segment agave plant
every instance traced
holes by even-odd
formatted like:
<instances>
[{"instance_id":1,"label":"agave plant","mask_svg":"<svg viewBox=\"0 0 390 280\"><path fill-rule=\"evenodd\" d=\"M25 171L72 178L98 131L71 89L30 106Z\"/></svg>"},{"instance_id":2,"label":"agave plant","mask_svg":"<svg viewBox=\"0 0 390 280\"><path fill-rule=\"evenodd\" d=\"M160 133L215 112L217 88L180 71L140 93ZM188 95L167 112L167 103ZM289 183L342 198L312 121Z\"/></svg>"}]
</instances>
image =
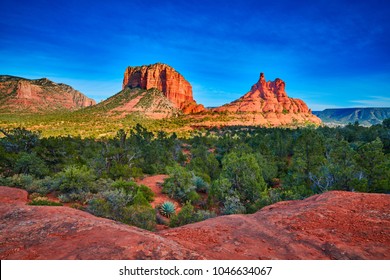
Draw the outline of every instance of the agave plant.
<instances>
[{"instance_id":1,"label":"agave plant","mask_svg":"<svg viewBox=\"0 0 390 280\"><path fill-rule=\"evenodd\" d=\"M169 218L171 215L175 213L175 206L172 202L168 201L164 201L166 202L162 203L159 209L159 211L161 214L162 215Z\"/></svg>"}]
</instances>

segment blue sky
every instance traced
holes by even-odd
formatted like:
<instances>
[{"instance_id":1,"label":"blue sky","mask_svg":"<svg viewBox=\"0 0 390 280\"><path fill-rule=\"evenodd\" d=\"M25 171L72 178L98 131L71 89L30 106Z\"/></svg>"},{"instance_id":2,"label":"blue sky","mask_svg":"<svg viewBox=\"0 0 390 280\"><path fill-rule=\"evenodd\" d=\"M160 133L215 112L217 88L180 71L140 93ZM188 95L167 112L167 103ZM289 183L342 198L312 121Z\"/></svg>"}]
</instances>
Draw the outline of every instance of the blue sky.
<instances>
[{"instance_id":1,"label":"blue sky","mask_svg":"<svg viewBox=\"0 0 390 280\"><path fill-rule=\"evenodd\" d=\"M163 62L169 64L182 74L192 85L195 99L206 106L217 106L234 100L245 94L258 79L260 72L264 72L267 80L282 79L286 82L286 90L289 96L303 99L314 110L338 107L390 106L390 2L386 0L354 1L298 1L225 0L203 1L136 0L122 1L73 1L39 1L3 0L0 6L0 73L31 78L46 77L56 82L66 83L98 101L107 98L120 90L125 67Z\"/></svg>"}]
</instances>

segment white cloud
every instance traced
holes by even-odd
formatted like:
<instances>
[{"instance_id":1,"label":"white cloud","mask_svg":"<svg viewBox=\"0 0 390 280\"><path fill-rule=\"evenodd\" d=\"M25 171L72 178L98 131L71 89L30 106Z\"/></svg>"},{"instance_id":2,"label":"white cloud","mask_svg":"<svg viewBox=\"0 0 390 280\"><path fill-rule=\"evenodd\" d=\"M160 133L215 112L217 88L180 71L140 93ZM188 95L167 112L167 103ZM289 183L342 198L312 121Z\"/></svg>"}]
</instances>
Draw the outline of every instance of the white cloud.
<instances>
[{"instance_id":1,"label":"white cloud","mask_svg":"<svg viewBox=\"0 0 390 280\"><path fill-rule=\"evenodd\" d=\"M349 101L355 104L357 104L353 106L366 107L390 107L390 97L378 96L369 96L369 99L355 100L353 100Z\"/></svg>"},{"instance_id":2,"label":"white cloud","mask_svg":"<svg viewBox=\"0 0 390 280\"><path fill-rule=\"evenodd\" d=\"M341 107L336 105L330 104L326 104L314 103L308 102L306 103L311 110L312 108L312 111L321 111L327 109L341 108Z\"/></svg>"}]
</instances>

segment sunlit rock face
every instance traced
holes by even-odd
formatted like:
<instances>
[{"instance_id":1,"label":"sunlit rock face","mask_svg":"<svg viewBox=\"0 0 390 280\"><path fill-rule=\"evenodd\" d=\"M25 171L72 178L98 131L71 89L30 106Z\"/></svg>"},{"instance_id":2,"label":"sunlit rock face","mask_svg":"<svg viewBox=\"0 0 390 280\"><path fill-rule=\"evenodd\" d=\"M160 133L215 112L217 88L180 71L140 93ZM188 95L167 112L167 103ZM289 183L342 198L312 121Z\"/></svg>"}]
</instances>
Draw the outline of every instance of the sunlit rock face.
<instances>
[{"instance_id":1,"label":"sunlit rock face","mask_svg":"<svg viewBox=\"0 0 390 280\"><path fill-rule=\"evenodd\" d=\"M42 112L60 109L71 110L75 110L97 104L94 100L86 96L78 91L67 85L53 82L45 78L34 80L11 76L0 76L0 98L2 102L0 104L0 109L13 111L36 112Z\"/></svg>"},{"instance_id":2,"label":"sunlit rock face","mask_svg":"<svg viewBox=\"0 0 390 280\"><path fill-rule=\"evenodd\" d=\"M314 116L304 101L294 98L289 98L285 90L285 82L278 78L273 81L266 81L264 74L261 72L258 82L252 86L250 91L240 98L230 103L214 109L214 111L220 112L224 111L234 113L261 113L268 114L269 118L278 119L283 123L287 123L293 119L302 119L301 117L313 123L319 124L321 121L318 117Z\"/></svg>"},{"instance_id":3,"label":"sunlit rock face","mask_svg":"<svg viewBox=\"0 0 390 280\"><path fill-rule=\"evenodd\" d=\"M148 90L154 88L159 90L178 108L185 114L195 113L205 111L204 106L196 103L196 102L193 98L192 87L190 83L179 73L174 69L166 64L156 63L158 64L132 67L127 68L124 74L122 89L129 88L139 88Z\"/></svg>"}]
</instances>

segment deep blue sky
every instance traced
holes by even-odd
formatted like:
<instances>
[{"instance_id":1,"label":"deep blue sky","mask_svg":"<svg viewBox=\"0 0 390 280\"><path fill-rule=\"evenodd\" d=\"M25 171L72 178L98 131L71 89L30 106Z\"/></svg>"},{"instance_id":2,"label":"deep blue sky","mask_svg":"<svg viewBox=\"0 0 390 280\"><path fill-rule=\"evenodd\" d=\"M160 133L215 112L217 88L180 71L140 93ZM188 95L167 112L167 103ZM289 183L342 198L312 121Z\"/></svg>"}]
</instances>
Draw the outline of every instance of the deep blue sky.
<instances>
[{"instance_id":1,"label":"deep blue sky","mask_svg":"<svg viewBox=\"0 0 390 280\"><path fill-rule=\"evenodd\" d=\"M343 1L299 1L295 0L277 1L246 0L230 1L176 0L80 1L42 1L2 0L0 6L0 73L32 78L46 77L56 82L66 83L98 101L107 98L120 90L125 67L163 62L172 66L192 84L195 99L207 106L217 106L234 100L247 92L258 79L260 72L264 72L267 80L273 80L278 77L286 81L286 90L289 96L303 99L314 110L335 107L390 106L390 0Z\"/></svg>"}]
</instances>

